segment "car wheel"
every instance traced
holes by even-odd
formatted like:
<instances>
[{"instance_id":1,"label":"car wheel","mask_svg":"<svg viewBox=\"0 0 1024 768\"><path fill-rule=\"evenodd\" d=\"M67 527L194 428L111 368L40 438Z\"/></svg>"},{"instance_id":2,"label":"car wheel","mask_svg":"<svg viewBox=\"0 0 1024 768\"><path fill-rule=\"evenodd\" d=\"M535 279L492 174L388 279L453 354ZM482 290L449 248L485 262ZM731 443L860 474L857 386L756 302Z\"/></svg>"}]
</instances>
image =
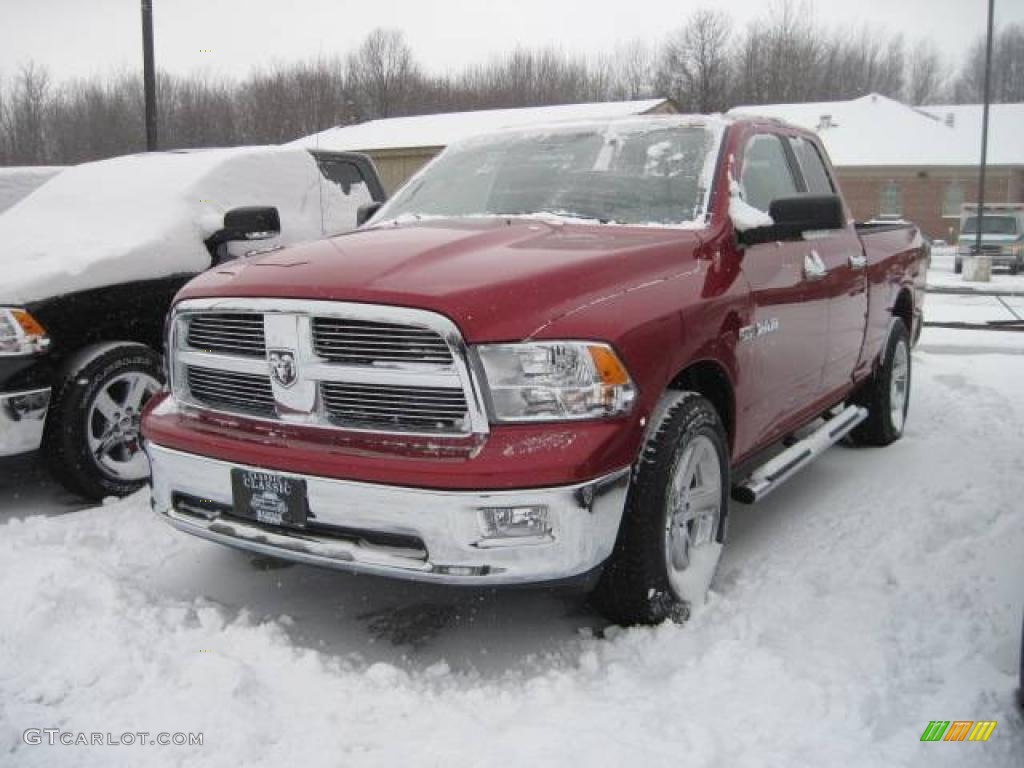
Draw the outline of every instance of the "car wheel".
<instances>
[{"instance_id":1,"label":"car wheel","mask_svg":"<svg viewBox=\"0 0 1024 768\"><path fill-rule=\"evenodd\" d=\"M961 274L963 269L963 264L961 260L957 259L954 264L954 272L957 274Z\"/></svg>"},{"instance_id":2,"label":"car wheel","mask_svg":"<svg viewBox=\"0 0 1024 768\"><path fill-rule=\"evenodd\" d=\"M681 621L689 616L692 605L704 603L722 552L729 495L729 457L726 434L721 419L712 404L697 392L674 393L653 422L634 475L616 545L591 598L596 608L609 619L623 625L659 623L667 619Z\"/></svg>"},{"instance_id":3,"label":"car wheel","mask_svg":"<svg viewBox=\"0 0 1024 768\"><path fill-rule=\"evenodd\" d=\"M911 356L908 330L901 319L894 318L876 371L852 398L853 402L869 410L867 418L850 433L853 442L868 445L885 446L902 437L909 405L911 385Z\"/></svg>"},{"instance_id":4,"label":"car wheel","mask_svg":"<svg viewBox=\"0 0 1024 768\"><path fill-rule=\"evenodd\" d=\"M67 369L55 390L56 394L47 422L43 450L51 473L68 489L89 499L98 500L108 496L125 496L143 486L150 475L148 460L140 444L139 426L141 411L150 397L160 389L162 380L161 357L141 344L122 344L112 347L103 347Z\"/></svg>"}]
</instances>

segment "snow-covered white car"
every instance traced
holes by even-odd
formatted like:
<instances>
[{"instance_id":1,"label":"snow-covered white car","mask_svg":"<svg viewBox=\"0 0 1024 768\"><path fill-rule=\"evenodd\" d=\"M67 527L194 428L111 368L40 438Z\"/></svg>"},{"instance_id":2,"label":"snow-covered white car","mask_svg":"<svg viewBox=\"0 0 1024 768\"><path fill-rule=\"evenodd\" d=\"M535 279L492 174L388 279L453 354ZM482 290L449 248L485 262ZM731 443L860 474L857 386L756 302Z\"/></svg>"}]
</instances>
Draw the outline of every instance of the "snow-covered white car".
<instances>
[{"instance_id":1,"label":"snow-covered white car","mask_svg":"<svg viewBox=\"0 0 1024 768\"><path fill-rule=\"evenodd\" d=\"M0 457L43 449L48 465L64 486L88 498L127 494L144 484L150 468L138 440L139 414L147 399L161 387L163 319L176 291L193 276L228 260L345 232L355 227L359 208L385 197L373 164L363 155L277 147L243 147L141 154L70 167L0 216L0 453Z\"/></svg>"}]
</instances>

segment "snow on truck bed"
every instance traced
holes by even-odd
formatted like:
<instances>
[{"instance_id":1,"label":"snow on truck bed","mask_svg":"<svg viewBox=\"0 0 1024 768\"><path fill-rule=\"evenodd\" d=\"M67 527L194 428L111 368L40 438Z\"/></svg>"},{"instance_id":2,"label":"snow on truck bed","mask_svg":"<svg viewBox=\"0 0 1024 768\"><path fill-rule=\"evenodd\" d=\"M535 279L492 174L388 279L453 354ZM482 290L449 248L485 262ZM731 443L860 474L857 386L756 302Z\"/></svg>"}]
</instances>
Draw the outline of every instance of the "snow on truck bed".
<instances>
[{"instance_id":1,"label":"snow on truck bed","mask_svg":"<svg viewBox=\"0 0 1024 768\"><path fill-rule=\"evenodd\" d=\"M0 216L0 272L0 303L17 304L106 285L203 271L211 261L203 241L222 226L223 214L232 207L273 204L280 209L283 239L292 242L321 236L320 175L313 157L305 150L270 147L245 147L133 155L80 165L68 169Z\"/></svg>"},{"instance_id":2,"label":"snow on truck bed","mask_svg":"<svg viewBox=\"0 0 1024 768\"><path fill-rule=\"evenodd\" d=\"M844 766L1020 766L1024 727L1012 703L1024 594L1024 456L1022 448L1024 345L1022 334L998 333L1001 349L972 355L970 332L927 329L915 354L915 389L906 438L886 449L836 448L756 508L734 506L729 538L710 604L687 625L612 631L599 638L600 623L577 598L520 590L491 594L406 584L261 560L171 531L150 513L144 493L109 506L53 517L16 501L2 502L17 518L0 527L0 764L16 766L466 766ZM32 727L91 732L203 732L204 746L26 746L21 731ZM919 736L934 719L994 720L998 723L988 743L922 743Z\"/></svg>"}]
</instances>

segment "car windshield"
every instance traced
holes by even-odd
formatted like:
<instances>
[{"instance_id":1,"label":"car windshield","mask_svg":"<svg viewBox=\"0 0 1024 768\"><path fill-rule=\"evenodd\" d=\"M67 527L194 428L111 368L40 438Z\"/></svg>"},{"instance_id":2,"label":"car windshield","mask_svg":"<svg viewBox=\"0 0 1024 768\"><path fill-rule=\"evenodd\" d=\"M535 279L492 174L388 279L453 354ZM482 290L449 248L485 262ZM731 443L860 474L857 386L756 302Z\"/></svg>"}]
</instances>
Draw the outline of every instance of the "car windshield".
<instances>
[{"instance_id":1,"label":"car windshield","mask_svg":"<svg viewBox=\"0 0 1024 768\"><path fill-rule=\"evenodd\" d=\"M982 234L1013 235L1018 233L1016 218L1012 216L990 215L983 216ZM966 220L963 230L963 234L976 234L978 230L978 217L972 216Z\"/></svg>"},{"instance_id":2,"label":"car windshield","mask_svg":"<svg viewBox=\"0 0 1024 768\"><path fill-rule=\"evenodd\" d=\"M571 126L501 134L469 140L451 147L406 185L378 215L377 222L407 218L542 215L633 225L702 226L709 188L717 154L719 130L703 123L648 119L599 125Z\"/></svg>"}]
</instances>

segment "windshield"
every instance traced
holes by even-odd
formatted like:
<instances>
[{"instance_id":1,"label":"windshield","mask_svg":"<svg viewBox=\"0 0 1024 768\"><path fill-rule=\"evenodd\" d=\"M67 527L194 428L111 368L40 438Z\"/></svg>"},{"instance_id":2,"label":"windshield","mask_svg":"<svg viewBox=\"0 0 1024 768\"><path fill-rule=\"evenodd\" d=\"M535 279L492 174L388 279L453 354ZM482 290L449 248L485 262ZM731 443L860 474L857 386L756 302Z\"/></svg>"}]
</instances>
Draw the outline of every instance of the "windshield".
<instances>
[{"instance_id":1,"label":"windshield","mask_svg":"<svg viewBox=\"0 0 1024 768\"><path fill-rule=\"evenodd\" d=\"M545 214L598 221L602 223L701 226L718 146L718 131L702 123L646 120L499 134L455 144L398 192L377 217L377 222L408 217L453 217Z\"/></svg>"},{"instance_id":2,"label":"windshield","mask_svg":"<svg viewBox=\"0 0 1024 768\"><path fill-rule=\"evenodd\" d=\"M982 234L1013 235L1018 233L1016 217L1011 216L986 215L983 217ZM978 230L978 216L970 216L966 221L963 230L963 234L976 234Z\"/></svg>"}]
</instances>

